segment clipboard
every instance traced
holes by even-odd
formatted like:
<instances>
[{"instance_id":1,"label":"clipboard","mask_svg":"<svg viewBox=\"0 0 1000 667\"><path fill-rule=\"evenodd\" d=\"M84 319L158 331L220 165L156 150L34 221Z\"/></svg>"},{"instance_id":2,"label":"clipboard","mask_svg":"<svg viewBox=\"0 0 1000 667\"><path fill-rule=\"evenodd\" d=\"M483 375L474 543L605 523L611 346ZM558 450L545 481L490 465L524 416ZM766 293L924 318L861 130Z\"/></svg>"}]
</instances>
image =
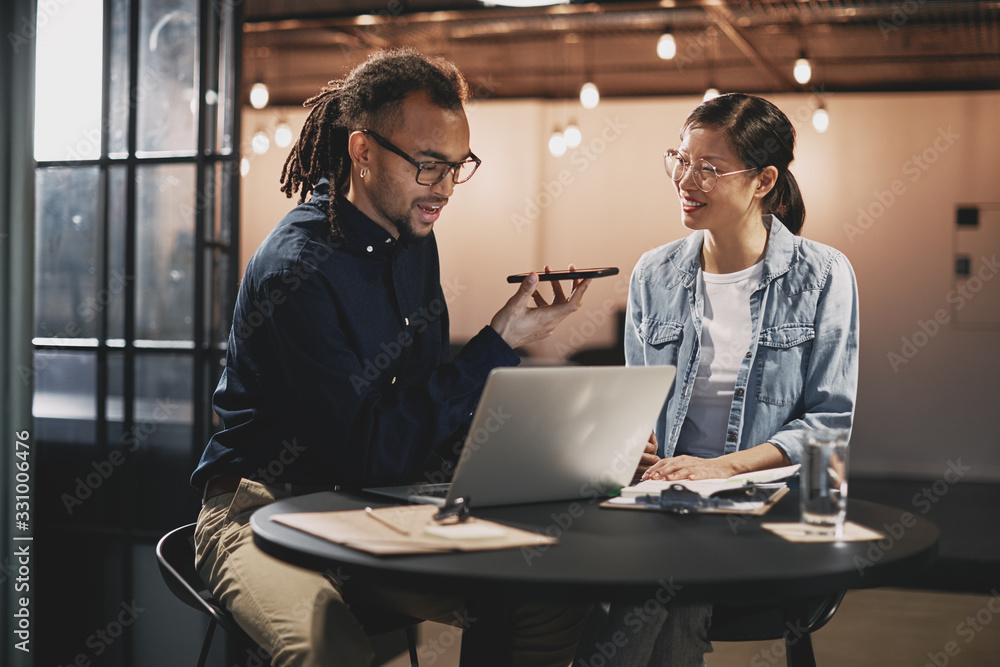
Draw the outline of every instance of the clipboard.
<instances>
[{"instance_id":1,"label":"clipboard","mask_svg":"<svg viewBox=\"0 0 1000 667\"><path fill-rule=\"evenodd\" d=\"M680 514L735 514L761 516L767 513L776 502L789 492L788 484L756 484L749 481L745 486L735 489L729 489L705 496L686 488L680 484L672 484L658 495L644 495L628 497L621 496L604 501L599 506L605 508L668 512Z\"/></svg>"}]
</instances>

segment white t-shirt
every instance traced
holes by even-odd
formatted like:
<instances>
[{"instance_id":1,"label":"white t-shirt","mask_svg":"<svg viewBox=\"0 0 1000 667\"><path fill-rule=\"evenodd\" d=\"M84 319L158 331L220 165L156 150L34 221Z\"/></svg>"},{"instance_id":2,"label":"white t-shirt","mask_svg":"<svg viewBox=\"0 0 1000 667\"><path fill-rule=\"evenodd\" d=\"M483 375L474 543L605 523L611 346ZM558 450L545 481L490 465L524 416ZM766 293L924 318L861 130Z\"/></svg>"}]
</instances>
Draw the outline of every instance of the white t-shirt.
<instances>
[{"instance_id":1,"label":"white t-shirt","mask_svg":"<svg viewBox=\"0 0 1000 667\"><path fill-rule=\"evenodd\" d=\"M702 321L701 357L686 417L679 437L675 455L685 454L711 459L723 454L729 418L738 370L751 343L753 333L750 309L750 295L761 281L764 263L760 262L744 270L729 274L713 274L700 272L699 288L703 293L704 309Z\"/></svg>"}]
</instances>

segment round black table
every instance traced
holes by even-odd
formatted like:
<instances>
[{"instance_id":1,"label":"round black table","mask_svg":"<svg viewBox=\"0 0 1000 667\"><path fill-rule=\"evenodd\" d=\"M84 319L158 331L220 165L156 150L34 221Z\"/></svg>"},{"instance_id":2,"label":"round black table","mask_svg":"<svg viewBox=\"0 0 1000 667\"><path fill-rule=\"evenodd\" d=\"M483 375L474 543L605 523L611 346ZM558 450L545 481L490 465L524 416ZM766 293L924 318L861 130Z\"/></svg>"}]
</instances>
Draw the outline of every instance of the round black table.
<instances>
[{"instance_id":1,"label":"round black table","mask_svg":"<svg viewBox=\"0 0 1000 667\"><path fill-rule=\"evenodd\" d=\"M749 602L781 601L822 596L844 589L886 586L911 578L932 561L937 551L938 532L934 525L913 513L865 501L849 500L848 519L885 533L885 539L871 542L791 543L760 527L763 522L798 521L797 494L789 493L762 518L733 515L680 515L662 512L600 508L596 500L565 501L472 510L475 516L558 537L558 545L494 551L379 557L334 544L270 520L273 514L356 509L389 504L365 493L325 492L281 500L258 510L250 518L256 545L277 558L320 571L336 566L352 576L367 576L406 588L464 594L471 609L492 614L516 599L583 602L660 600Z\"/></svg>"}]
</instances>

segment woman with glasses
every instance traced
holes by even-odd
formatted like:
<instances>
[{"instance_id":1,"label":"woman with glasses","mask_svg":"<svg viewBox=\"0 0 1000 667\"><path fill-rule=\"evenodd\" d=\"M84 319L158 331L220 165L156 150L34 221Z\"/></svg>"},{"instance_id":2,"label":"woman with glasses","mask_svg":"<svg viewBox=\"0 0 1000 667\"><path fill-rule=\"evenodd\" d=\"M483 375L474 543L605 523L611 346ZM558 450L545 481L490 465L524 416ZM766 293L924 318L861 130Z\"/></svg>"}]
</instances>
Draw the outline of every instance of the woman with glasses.
<instances>
[{"instance_id":1,"label":"woman with glasses","mask_svg":"<svg viewBox=\"0 0 1000 667\"><path fill-rule=\"evenodd\" d=\"M679 146L664 153L666 171L677 193L682 223L692 234L643 254L632 274L626 320L625 350L628 365L677 365L677 381L656 424L652 439L660 459L643 473L643 478L668 480L722 478L745 472L800 462L804 431L818 427L851 429L855 402L858 370L858 298L854 273L846 257L835 249L800 237L806 210L790 167L796 134L787 117L769 101L744 94L728 94L703 103L692 112L681 129ZM712 649L706 638L711 605L667 606L641 624L629 623L632 607L612 608L610 632L621 631L629 640L607 664L636 666L650 664L678 667L703 664L703 653Z\"/></svg>"}]
</instances>

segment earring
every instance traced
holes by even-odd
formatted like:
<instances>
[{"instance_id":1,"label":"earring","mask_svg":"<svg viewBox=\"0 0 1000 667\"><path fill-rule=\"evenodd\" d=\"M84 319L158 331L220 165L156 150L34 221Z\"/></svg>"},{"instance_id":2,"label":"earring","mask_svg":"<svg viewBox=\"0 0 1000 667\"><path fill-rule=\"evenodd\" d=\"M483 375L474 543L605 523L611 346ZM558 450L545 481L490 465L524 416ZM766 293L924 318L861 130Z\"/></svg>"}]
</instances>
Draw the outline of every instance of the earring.
<instances>
[{"instance_id":1,"label":"earring","mask_svg":"<svg viewBox=\"0 0 1000 667\"><path fill-rule=\"evenodd\" d=\"M366 176L368 172L367 168L362 168L360 171L360 178L364 179Z\"/></svg>"}]
</instances>

